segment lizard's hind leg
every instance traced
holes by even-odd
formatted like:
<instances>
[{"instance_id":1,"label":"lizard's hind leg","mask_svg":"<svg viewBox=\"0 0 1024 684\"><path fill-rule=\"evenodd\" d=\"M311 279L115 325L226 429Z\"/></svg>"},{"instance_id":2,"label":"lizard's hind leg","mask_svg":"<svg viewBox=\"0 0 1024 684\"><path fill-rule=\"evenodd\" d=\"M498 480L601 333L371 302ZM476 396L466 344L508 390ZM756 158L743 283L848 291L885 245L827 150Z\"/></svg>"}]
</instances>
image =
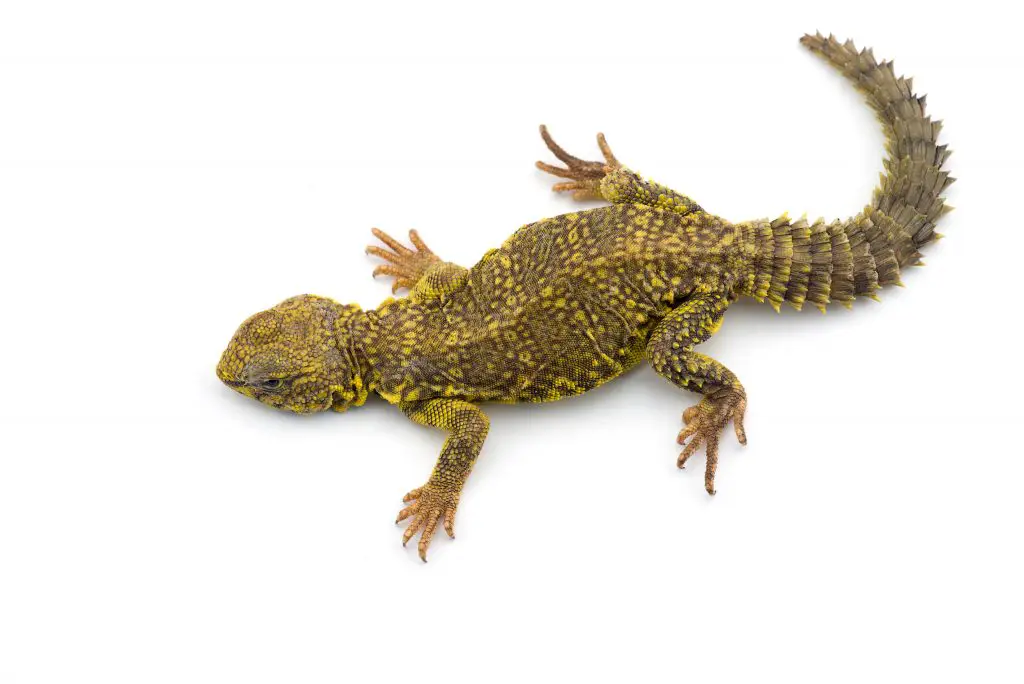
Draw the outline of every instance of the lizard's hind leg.
<instances>
[{"instance_id":1,"label":"lizard's hind leg","mask_svg":"<svg viewBox=\"0 0 1024 684\"><path fill-rule=\"evenodd\" d=\"M571 192L575 200L603 199L614 204L635 203L665 209L682 215L704 211L697 203L688 197L656 182L643 179L635 172L621 165L611 151L602 133L597 133L597 141L606 162L584 161L568 153L552 139L545 126L540 127L541 136L548 148L555 156L566 164L564 168L537 161L536 167L555 176L573 179L568 182L555 183L551 188L557 192Z\"/></svg>"},{"instance_id":2,"label":"lizard's hind leg","mask_svg":"<svg viewBox=\"0 0 1024 684\"><path fill-rule=\"evenodd\" d=\"M621 163L616 159L602 132L597 134L597 143L606 162L584 161L570 154L554 141L544 125L540 125L540 133L547 147L567 167L558 167L537 160L536 167L550 174L571 180L554 184L551 188L557 192L571 192L575 200L603 199L600 182L606 175L622 167Z\"/></svg>"},{"instance_id":3,"label":"lizard's hind leg","mask_svg":"<svg viewBox=\"0 0 1024 684\"><path fill-rule=\"evenodd\" d=\"M655 371L681 388L697 391L705 396L700 402L682 413L686 427L678 434L677 441L685 446L677 460L678 467L683 468L686 462L704 444L706 448L707 458L705 476L705 487L709 494L715 494L714 479L717 467L720 435L731 419L738 441L746 445L743 418L746 406L745 390L735 375L719 362L692 350L693 346L709 338L720 326L724 312L730 303L729 297L720 293L698 294L674 310L657 326L647 344L646 355Z\"/></svg>"}]
</instances>

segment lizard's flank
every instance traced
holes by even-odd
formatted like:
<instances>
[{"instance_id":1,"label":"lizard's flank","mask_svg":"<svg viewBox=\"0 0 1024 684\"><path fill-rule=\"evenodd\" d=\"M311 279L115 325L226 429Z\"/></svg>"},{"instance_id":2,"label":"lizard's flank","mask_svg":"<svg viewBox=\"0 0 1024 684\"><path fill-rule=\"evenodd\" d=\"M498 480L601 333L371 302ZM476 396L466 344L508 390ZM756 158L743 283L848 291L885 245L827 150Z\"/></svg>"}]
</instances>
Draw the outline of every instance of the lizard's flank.
<instances>
[{"instance_id":1,"label":"lizard's flank","mask_svg":"<svg viewBox=\"0 0 1024 684\"><path fill-rule=\"evenodd\" d=\"M696 201L623 167L599 133L600 161L585 161L564 151L541 126L542 139L561 165L536 162L540 169L565 179L553 187L578 199L602 199L608 206L574 212L526 225L468 269L435 256L415 231L410 232L411 248L375 229L380 245L367 250L384 261L373 273L394 278L393 289L408 288L409 295L368 310L312 295L296 296L243 322L220 360L217 376L234 390L274 407L304 413L357 407L374 394L395 405L411 420L449 433L427 483L409 492L397 521L408 521L403 543L419 534L418 551L424 561L439 522L452 537L460 493L489 432L483 402L547 402L587 392L643 361L666 380L703 398L682 413L680 468L703 446L706 453L705 489L714 495L719 440L730 423L739 442L746 443L743 421L748 396L743 384L726 366L694 349L717 331L730 304L744 296L773 305L851 306L857 298L875 299L879 288L899 283L902 269L920 262L920 248L938 237L934 225L948 209L940 195L953 180L942 167L951 153L937 141L941 125L925 115L925 98L913 94L911 80L896 76L891 62L877 62L870 52L819 34L800 40L853 82L877 113L887 139L886 169L870 203L854 217L828 222L784 217L733 222L706 212Z\"/></svg>"}]
</instances>

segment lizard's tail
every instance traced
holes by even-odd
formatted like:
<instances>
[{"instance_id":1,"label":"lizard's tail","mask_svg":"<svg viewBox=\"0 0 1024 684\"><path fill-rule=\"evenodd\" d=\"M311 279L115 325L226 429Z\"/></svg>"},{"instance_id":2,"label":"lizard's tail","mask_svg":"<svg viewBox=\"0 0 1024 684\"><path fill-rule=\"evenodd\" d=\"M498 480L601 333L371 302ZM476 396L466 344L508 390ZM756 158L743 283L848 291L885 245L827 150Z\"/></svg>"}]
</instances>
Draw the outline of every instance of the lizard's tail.
<instances>
[{"instance_id":1,"label":"lizard's tail","mask_svg":"<svg viewBox=\"0 0 1024 684\"><path fill-rule=\"evenodd\" d=\"M832 299L849 307L857 296L875 297L875 291L885 285L900 284L900 268L920 262L919 248L941 236L934 231L937 220L950 210L940 195L954 180L942 167L952 152L936 142L942 125L925 114L925 98L912 92L912 80L895 75L892 61L877 63L870 49L858 51L850 40L843 44L830 35L827 39L820 34L803 36L801 43L821 56L853 82L876 111L887 140L887 156L879 187L875 189L872 201L859 215L843 221L809 223L805 220L792 221L787 217L750 224L757 236L761 258L753 289L754 296L769 301L777 310L784 300L799 309L807 300L823 310Z\"/></svg>"}]
</instances>

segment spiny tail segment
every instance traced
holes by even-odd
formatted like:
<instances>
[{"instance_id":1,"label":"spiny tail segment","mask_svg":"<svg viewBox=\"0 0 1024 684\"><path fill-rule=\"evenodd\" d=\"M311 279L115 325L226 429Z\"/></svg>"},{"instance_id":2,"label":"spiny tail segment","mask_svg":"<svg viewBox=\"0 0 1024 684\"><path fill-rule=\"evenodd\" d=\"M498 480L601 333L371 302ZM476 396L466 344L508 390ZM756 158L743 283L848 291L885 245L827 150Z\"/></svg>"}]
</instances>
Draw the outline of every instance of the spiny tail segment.
<instances>
[{"instance_id":1,"label":"spiny tail segment","mask_svg":"<svg viewBox=\"0 0 1024 684\"><path fill-rule=\"evenodd\" d=\"M941 194L954 180L942 167L952 152L937 143L942 124L925 115L925 98L912 92L912 80L895 76L892 62L877 63L870 49L858 51L850 40L842 44L832 36L826 38L820 34L803 36L801 43L828 61L854 83L877 113L887 139L885 169L871 203L858 215L844 221L808 223L804 218L794 222L785 215L774 221L756 221L745 225L758 245L759 265L750 287L755 297L768 300L777 310L785 300L798 309L807 301L822 309L833 300L850 307L857 296L873 297L881 286L900 284L900 268L920 263L920 247L940 237L935 231L935 223L952 208L945 205Z\"/></svg>"},{"instance_id":2,"label":"spiny tail segment","mask_svg":"<svg viewBox=\"0 0 1024 684\"><path fill-rule=\"evenodd\" d=\"M766 300L777 310L787 301L799 311L807 301L824 311L833 300L850 307L857 296L876 298L875 292L883 285L899 284L899 264L888 235L864 213L853 218L827 223L821 218L811 223L804 217L795 221L785 215L773 221L754 221L743 225L758 246L759 259L751 290L754 297L762 301Z\"/></svg>"},{"instance_id":3,"label":"spiny tail segment","mask_svg":"<svg viewBox=\"0 0 1024 684\"><path fill-rule=\"evenodd\" d=\"M892 61L878 64L869 49L858 52L851 41L841 44L832 35L827 39L819 34L802 38L803 44L826 59L857 86L867 97L869 103L876 111L886 134L888 158L884 161L885 171L868 209L891 219L908 239L896 254L900 265L916 263L920 257L916 249L936 239L935 222L952 208L945 206L941 194L954 180L942 168L952 152L945 146L936 144L942 125L925 114L926 98L912 93L912 80L895 76Z\"/></svg>"}]
</instances>

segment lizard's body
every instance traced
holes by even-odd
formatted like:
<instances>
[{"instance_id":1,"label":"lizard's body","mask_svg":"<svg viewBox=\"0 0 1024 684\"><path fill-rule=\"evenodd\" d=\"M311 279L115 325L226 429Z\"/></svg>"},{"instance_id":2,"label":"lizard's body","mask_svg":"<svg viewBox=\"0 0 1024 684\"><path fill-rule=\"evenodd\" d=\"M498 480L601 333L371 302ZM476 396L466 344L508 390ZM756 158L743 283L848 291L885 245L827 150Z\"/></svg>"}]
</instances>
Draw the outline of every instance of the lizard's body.
<instances>
[{"instance_id":1,"label":"lizard's body","mask_svg":"<svg viewBox=\"0 0 1024 684\"><path fill-rule=\"evenodd\" d=\"M719 435L731 420L742 444L746 391L727 367L693 349L717 330L729 305L743 295L778 306L850 304L858 297L874 298L879 287L899 283L900 268L920 262L918 248L936 238L935 223L947 210L940 193L953 181L942 168L950 153L936 142L941 126L924 115L924 99L913 94L910 81L895 76L891 63L876 63L871 53L817 34L802 41L855 81L878 113L889 139L886 172L871 204L855 217L830 223L780 218L733 223L708 213L690 199L620 166L600 134L597 138L606 162L585 162L564 152L541 127L545 142L566 168L537 163L543 170L571 179L554 189L610 202L609 206L567 214L524 226L470 270L438 259L412 230L413 251L376 229L374 233L391 249L371 247L368 251L389 261L373 273L395 276L395 287L409 287L410 297L387 300L372 312L311 295L295 297L250 318L240 327L218 365L218 377L238 391L270 405L303 413L361 405L372 392L395 404L414 421L448 431L449 437L428 483L408 494L398 520L411 518L404 540L421 531L419 550L424 559L438 520L451 535L461 489L483 444L489 424L478 403L556 400L592 389L644 360L673 384L705 395L700 403L684 412L679 467L703 444L708 452L704 486L713 494Z\"/></svg>"},{"instance_id":2,"label":"lizard's body","mask_svg":"<svg viewBox=\"0 0 1024 684\"><path fill-rule=\"evenodd\" d=\"M731 291L753 259L754 245L742 241L740 229L703 214L682 215L663 209L628 203L562 215L522 227L500 248L492 251L466 273L465 282L454 291L435 298L418 296L389 302L368 315L371 323L370 363L379 375L375 384L378 393L395 402L454 395L474 401L548 401L579 394L613 378L642 360L645 346L655 325L697 289ZM411 319L415 321L416 341L398 356L373 341L400 337Z\"/></svg>"}]
</instances>

